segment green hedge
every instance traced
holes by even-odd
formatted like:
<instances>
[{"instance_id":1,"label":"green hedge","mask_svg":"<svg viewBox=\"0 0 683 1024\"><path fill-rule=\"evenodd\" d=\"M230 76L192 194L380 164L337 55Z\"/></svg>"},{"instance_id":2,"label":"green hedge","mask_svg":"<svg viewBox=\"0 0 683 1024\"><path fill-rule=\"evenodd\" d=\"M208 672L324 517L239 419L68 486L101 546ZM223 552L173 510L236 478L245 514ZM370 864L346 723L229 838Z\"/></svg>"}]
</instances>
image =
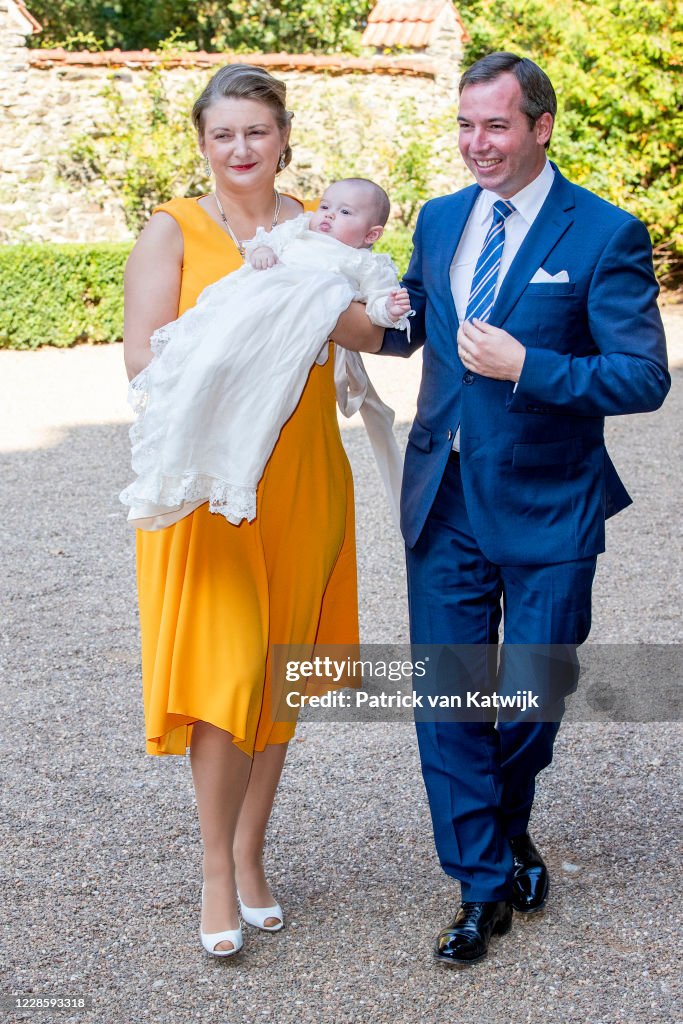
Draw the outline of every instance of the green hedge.
<instances>
[{"instance_id":1,"label":"green hedge","mask_svg":"<svg viewBox=\"0 0 683 1024\"><path fill-rule=\"evenodd\" d=\"M5 246L0 249L0 348L33 349L45 345L68 347L80 342L112 342L121 340L123 319L123 271L131 245L127 244L44 244Z\"/></svg>"},{"instance_id":2,"label":"green hedge","mask_svg":"<svg viewBox=\"0 0 683 1024\"><path fill-rule=\"evenodd\" d=\"M129 243L88 245L40 243L0 247L0 348L33 349L46 345L69 347L79 342L106 343L121 341L123 320L123 271L131 247ZM412 247L410 230L397 225L389 229L377 245L377 251L389 252L401 273L405 272Z\"/></svg>"}]
</instances>

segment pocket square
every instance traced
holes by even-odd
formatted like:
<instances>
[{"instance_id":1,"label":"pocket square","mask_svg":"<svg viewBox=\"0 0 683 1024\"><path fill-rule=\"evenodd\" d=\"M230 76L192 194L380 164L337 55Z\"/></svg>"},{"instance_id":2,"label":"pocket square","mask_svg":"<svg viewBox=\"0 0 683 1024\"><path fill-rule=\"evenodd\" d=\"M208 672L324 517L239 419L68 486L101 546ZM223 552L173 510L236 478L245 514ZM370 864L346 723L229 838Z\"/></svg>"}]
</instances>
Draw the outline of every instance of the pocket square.
<instances>
[{"instance_id":1,"label":"pocket square","mask_svg":"<svg viewBox=\"0 0 683 1024\"><path fill-rule=\"evenodd\" d=\"M569 283L569 276L567 270L562 270L553 276L542 268L539 268L530 281L531 284L548 283Z\"/></svg>"}]
</instances>

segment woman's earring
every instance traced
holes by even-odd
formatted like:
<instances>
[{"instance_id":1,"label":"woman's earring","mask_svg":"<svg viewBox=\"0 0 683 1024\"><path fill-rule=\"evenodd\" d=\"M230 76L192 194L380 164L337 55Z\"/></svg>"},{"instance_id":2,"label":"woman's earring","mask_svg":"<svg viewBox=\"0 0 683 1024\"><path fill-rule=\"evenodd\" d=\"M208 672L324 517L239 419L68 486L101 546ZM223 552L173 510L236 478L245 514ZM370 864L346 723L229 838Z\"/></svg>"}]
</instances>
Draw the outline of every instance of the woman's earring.
<instances>
[{"instance_id":1,"label":"woman's earring","mask_svg":"<svg viewBox=\"0 0 683 1024\"><path fill-rule=\"evenodd\" d=\"M205 173L206 177L210 177L212 172L210 163L209 162L208 157L205 157Z\"/></svg>"},{"instance_id":2,"label":"woman's earring","mask_svg":"<svg viewBox=\"0 0 683 1024\"><path fill-rule=\"evenodd\" d=\"M286 165L285 156L284 152L280 154L280 158L278 164L278 169L281 171L285 169Z\"/></svg>"}]
</instances>

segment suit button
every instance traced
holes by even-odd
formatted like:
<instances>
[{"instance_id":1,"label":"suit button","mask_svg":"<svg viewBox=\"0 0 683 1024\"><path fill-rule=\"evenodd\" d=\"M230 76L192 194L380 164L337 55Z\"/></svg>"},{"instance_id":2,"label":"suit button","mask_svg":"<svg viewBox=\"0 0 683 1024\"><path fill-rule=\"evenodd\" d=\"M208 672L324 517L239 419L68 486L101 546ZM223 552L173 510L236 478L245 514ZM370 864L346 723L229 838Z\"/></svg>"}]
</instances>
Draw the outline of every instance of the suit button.
<instances>
[{"instance_id":1,"label":"suit button","mask_svg":"<svg viewBox=\"0 0 683 1024\"><path fill-rule=\"evenodd\" d=\"M447 440L450 441L453 439L453 431L449 429L447 435Z\"/></svg>"},{"instance_id":2,"label":"suit button","mask_svg":"<svg viewBox=\"0 0 683 1024\"><path fill-rule=\"evenodd\" d=\"M469 385L473 383L475 378L473 374L468 370L463 376L462 381L464 384Z\"/></svg>"}]
</instances>

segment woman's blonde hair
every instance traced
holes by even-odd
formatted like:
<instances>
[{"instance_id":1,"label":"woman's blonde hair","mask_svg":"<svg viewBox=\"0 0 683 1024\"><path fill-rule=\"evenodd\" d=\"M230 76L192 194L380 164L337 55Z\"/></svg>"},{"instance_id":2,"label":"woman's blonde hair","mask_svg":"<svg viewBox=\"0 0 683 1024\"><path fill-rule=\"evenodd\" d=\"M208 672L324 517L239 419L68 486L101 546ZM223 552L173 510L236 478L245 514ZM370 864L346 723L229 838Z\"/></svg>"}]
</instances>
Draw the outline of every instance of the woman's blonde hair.
<instances>
[{"instance_id":1,"label":"woman's blonde hair","mask_svg":"<svg viewBox=\"0 0 683 1024\"><path fill-rule=\"evenodd\" d=\"M223 98L251 99L268 106L281 132L290 126L294 114L286 109L286 84L275 78L263 68L246 64L232 64L222 68L214 74L201 94L195 102L192 111L192 120L200 138L203 136L205 111L214 103ZM292 155L291 148L288 143L283 153L284 167L290 163Z\"/></svg>"}]
</instances>

